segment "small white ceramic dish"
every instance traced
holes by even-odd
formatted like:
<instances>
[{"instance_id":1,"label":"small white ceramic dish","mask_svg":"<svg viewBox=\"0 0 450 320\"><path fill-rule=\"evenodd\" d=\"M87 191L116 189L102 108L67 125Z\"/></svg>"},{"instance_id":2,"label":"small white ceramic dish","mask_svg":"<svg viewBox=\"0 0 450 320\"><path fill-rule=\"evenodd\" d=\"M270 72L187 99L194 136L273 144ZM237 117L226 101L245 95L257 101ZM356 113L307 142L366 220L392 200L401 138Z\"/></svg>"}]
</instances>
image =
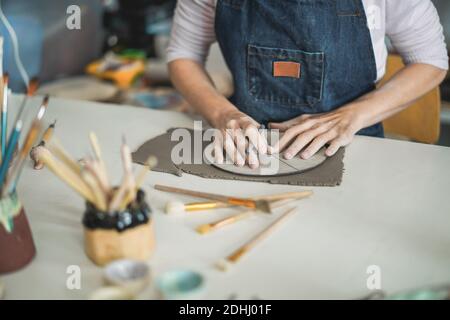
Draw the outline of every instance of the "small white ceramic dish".
<instances>
[{"instance_id":1,"label":"small white ceramic dish","mask_svg":"<svg viewBox=\"0 0 450 320\"><path fill-rule=\"evenodd\" d=\"M126 288L129 291L135 294L140 292L149 284L151 277L150 268L147 263L144 262L126 259L118 260L111 263L106 266L104 272L104 278L106 283L110 285Z\"/></svg>"}]
</instances>

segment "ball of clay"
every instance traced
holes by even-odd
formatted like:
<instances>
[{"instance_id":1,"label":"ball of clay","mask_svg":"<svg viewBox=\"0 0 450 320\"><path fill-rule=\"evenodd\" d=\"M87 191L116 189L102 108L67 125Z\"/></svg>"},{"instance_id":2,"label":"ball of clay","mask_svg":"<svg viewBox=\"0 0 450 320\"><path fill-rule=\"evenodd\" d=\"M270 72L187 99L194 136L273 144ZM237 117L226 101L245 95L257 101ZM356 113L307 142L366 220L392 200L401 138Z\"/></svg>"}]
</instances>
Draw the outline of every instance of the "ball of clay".
<instances>
[{"instance_id":1,"label":"ball of clay","mask_svg":"<svg viewBox=\"0 0 450 320\"><path fill-rule=\"evenodd\" d=\"M184 213L185 211L185 207L183 203L178 201L171 201L167 203L165 209L166 214L171 215Z\"/></svg>"},{"instance_id":2,"label":"ball of clay","mask_svg":"<svg viewBox=\"0 0 450 320\"><path fill-rule=\"evenodd\" d=\"M40 156L45 148L43 145L39 145L37 146L32 148L30 152L30 157L34 163L34 166L33 166L35 170L41 170L44 166L44 165L40 160Z\"/></svg>"}]
</instances>

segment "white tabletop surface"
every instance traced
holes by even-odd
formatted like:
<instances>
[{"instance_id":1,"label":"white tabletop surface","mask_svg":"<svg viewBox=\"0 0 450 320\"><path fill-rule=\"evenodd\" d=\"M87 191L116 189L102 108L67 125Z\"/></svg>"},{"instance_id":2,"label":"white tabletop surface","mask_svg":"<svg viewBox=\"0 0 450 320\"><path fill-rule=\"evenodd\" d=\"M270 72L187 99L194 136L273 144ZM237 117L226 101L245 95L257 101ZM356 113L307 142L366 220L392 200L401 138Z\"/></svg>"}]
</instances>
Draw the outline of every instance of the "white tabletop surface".
<instances>
[{"instance_id":1,"label":"white tabletop surface","mask_svg":"<svg viewBox=\"0 0 450 320\"><path fill-rule=\"evenodd\" d=\"M343 183L338 187L316 187L313 198L298 203L298 213L268 239L246 256L227 274L214 269L215 262L228 254L270 223L276 216L260 215L206 236L200 236L193 229L198 225L231 214L231 209L173 217L162 214L162 209L166 201L176 199L187 201L198 200L159 192L151 188L156 183L245 197L306 189L300 187L248 182L210 180L188 175L180 177L159 173L149 173L145 186L149 203L153 207L157 245L156 252L149 262L154 278L169 270L189 269L201 272L207 281L206 298L225 299L233 295L243 299L257 298L266 299L333 298L341 299L356 298L367 293L367 268L372 265L380 266L382 290L393 292L424 285L450 283L450 148L381 139L358 137L346 150ZM6 286L6 299L83 299L102 285L102 269L94 265L84 254L81 220L84 208L83 200L47 170L34 171L29 164L24 171L19 187L19 193L31 224L38 253L33 262L23 270L0 278ZM48 122L58 119L56 135L75 157L81 157L89 151L88 133L92 130L96 132L103 148L109 170L115 181L119 181L121 172L119 149L122 134L126 134L127 139L132 148L172 127L192 127L192 120L183 114L104 104L52 99L46 118ZM71 264L81 267L81 290L70 290L66 288L67 269ZM153 286L139 297L145 299L154 297ZM35 110L39 101L35 99L29 108Z\"/></svg>"}]
</instances>

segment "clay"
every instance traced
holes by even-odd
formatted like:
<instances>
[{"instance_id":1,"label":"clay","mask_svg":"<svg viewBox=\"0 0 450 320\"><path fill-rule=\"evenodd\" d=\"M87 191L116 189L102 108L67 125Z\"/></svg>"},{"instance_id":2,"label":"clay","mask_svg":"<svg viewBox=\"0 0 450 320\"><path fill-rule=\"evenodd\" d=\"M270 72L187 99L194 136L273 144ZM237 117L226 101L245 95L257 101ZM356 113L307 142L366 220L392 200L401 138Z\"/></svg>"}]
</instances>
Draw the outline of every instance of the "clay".
<instances>
[{"instance_id":1,"label":"clay","mask_svg":"<svg viewBox=\"0 0 450 320\"><path fill-rule=\"evenodd\" d=\"M176 165L172 162L171 157L172 148L180 142L171 140L171 132L175 129L171 129L166 133L156 137L146 142L137 149L132 155L134 162L144 164L150 155L154 155L159 159L158 164L152 171L168 173L181 176L183 172L210 179L240 180L243 181L264 182L274 184L280 184L306 186L336 186L341 184L342 180L344 165L343 161L345 149L341 148L335 155L327 159L320 165L304 172L289 175L277 176L253 176L239 175L221 170L209 164L204 163L198 164L184 164ZM210 143L205 141L202 148L204 148Z\"/></svg>"},{"instance_id":2,"label":"clay","mask_svg":"<svg viewBox=\"0 0 450 320\"><path fill-rule=\"evenodd\" d=\"M13 223L14 227L11 233L8 233L2 224L0 224L0 274L16 271L27 265L34 258L36 251L30 227L23 208L22 206L19 214L14 217Z\"/></svg>"},{"instance_id":3,"label":"clay","mask_svg":"<svg viewBox=\"0 0 450 320\"><path fill-rule=\"evenodd\" d=\"M280 176L296 174L310 170L322 164L327 158L325 154L325 149L322 149L309 159L305 160L299 157L295 157L289 161L282 158L282 155L260 155L260 160L261 162L259 167L255 169L250 168L248 165L240 167L235 165L232 163L227 163L221 164L213 163L212 165L220 169L237 175L254 176Z\"/></svg>"}]
</instances>

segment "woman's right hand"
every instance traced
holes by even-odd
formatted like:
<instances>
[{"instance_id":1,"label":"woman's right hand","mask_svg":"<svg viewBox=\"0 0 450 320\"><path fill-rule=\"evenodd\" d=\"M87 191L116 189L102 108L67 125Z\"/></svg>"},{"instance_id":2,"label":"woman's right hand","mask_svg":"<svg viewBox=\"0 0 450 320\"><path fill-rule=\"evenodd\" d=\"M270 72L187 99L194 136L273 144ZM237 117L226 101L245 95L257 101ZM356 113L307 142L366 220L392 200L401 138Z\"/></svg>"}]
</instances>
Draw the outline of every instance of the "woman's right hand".
<instances>
[{"instance_id":1,"label":"woman's right hand","mask_svg":"<svg viewBox=\"0 0 450 320\"><path fill-rule=\"evenodd\" d=\"M214 150L215 160L219 163L223 163L224 159L223 149L225 153L233 163L239 166L249 165L252 168L258 168L260 164L258 154L267 154L268 146L266 137L259 131L260 125L254 119L238 110L233 108L220 113L213 123L214 127L218 130L214 140Z\"/></svg>"}]
</instances>

